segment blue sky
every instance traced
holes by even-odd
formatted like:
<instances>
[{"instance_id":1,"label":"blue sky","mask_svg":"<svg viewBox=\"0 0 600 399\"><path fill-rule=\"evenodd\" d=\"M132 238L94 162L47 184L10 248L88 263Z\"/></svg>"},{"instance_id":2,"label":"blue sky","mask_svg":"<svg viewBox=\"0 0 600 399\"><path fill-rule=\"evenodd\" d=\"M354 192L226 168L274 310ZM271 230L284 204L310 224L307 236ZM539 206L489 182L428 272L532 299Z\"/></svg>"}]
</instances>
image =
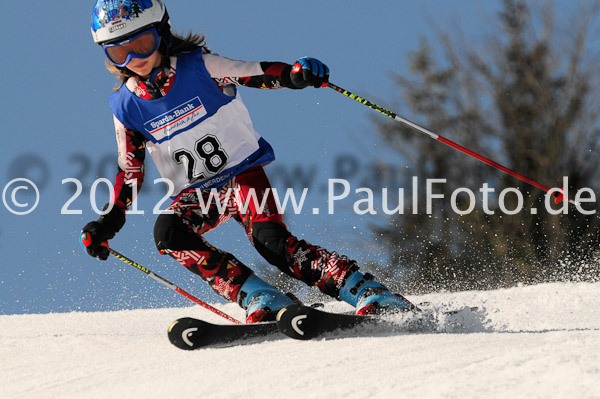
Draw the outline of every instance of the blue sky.
<instances>
[{"instance_id":1,"label":"blue sky","mask_svg":"<svg viewBox=\"0 0 600 399\"><path fill-rule=\"evenodd\" d=\"M22 216L13 215L0 202L0 314L101 310L189 304L186 300L114 258L102 263L87 256L77 240L82 226L95 218L87 190L75 199L67 209L83 211L81 215L61 215L61 210L73 195L73 184L61 184L64 178L77 178L89 187L97 177L114 178L116 146L107 98L116 81L104 68L104 53L92 41L89 29L93 1L71 0L49 7L47 1L7 2L3 9L4 20L0 27L5 62L1 64L2 119L4 143L0 148L0 189L4 189L13 178L25 177L35 181L40 190L40 203L33 213ZM408 75L408 53L418 47L419 36L435 37L435 29L448 30L460 26L470 37L479 38L489 27L500 1L358 1L338 0L290 2L260 0L251 2L167 0L173 29L182 33L191 30L204 33L213 52L235 59L293 62L297 57L310 56L322 59L330 67L332 82L403 114L402 104L390 80L390 72ZM276 187L285 187L280 172L300 169L311 185L306 208L320 207L321 214L288 215L285 220L293 233L309 241L345 253L361 262L383 258L366 225L383 221L382 216L360 217L350 211L352 203L342 203L334 215L324 214L327 204L323 188L345 158L359 161L351 182L357 185L372 178L372 163L378 158L391 156L377 139L370 118L374 112L328 89L266 91L242 89L242 96L251 113L257 131L273 145L278 160L267 168ZM131 215L123 231L110 243L114 248L205 300L217 300L204 283L173 260L156 254L152 234L155 216L151 210L161 198L161 188L151 183L159 175L148 161L149 173L137 207L147 214ZM212 244L232 252L249 265L264 263L248 244L241 228L232 222L207 237ZM108 198L101 189L96 203L100 208ZM20 203L34 198L20 191Z\"/></svg>"}]
</instances>

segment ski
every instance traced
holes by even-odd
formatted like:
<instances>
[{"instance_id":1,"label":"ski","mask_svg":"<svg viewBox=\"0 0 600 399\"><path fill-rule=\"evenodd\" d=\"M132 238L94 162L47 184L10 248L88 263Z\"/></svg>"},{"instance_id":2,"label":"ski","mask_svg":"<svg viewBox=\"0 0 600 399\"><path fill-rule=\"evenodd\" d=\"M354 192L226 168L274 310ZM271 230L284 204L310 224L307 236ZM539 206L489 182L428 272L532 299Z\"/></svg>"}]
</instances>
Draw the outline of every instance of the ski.
<instances>
[{"instance_id":1,"label":"ski","mask_svg":"<svg viewBox=\"0 0 600 399\"><path fill-rule=\"evenodd\" d=\"M335 332L354 329L364 326L380 326L386 331L406 332L408 333L422 331L436 331L438 326L435 318L431 319L431 314L422 310L405 313L404 324L376 316L362 316L334 313L323 311L301 305L290 305L279 312L277 316L277 327L279 331L291 338L302 340L308 340L326 335ZM454 316L466 311L471 312L477 311L478 307L465 307L461 309L440 312L445 316ZM366 334L372 334L373 330L367 330ZM460 325L460 322L449 322L453 324Z\"/></svg>"},{"instance_id":2,"label":"ski","mask_svg":"<svg viewBox=\"0 0 600 399\"><path fill-rule=\"evenodd\" d=\"M251 324L243 324L229 325L215 324L192 318L186 317L174 321L170 326L168 330L168 338L173 345L184 350L193 350L206 347L226 345L226 344L233 345L244 342L252 338L259 337L264 337L278 332L276 322L270 322Z\"/></svg>"},{"instance_id":3,"label":"ski","mask_svg":"<svg viewBox=\"0 0 600 399\"><path fill-rule=\"evenodd\" d=\"M308 340L326 335L333 332L354 329L361 326L370 326L375 325L388 327L392 330L405 330L398 325L390 321L374 316L361 316L327 312L311 307L296 304L286 307L278 313L276 322L268 322L253 324L242 324L232 325L214 324L201 320L187 317L176 320L171 324L168 330L168 336L171 343L178 348L185 350L192 350L209 347L237 345L254 342L261 342L263 338L280 332L291 338L302 340ZM467 310L475 312L478 307L467 307L462 309L441 312L445 315L454 315ZM411 328L405 328L408 333Z\"/></svg>"},{"instance_id":4,"label":"ski","mask_svg":"<svg viewBox=\"0 0 600 399\"><path fill-rule=\"evenodd\" d=\"M332 313L301 305L296 304L288 306L280 311L277 316L277 326L280 332L292 338L302 340L308 340L334 331L351 329L361 325L365 325L377 323L383 323L383 320L370 316L361 316L346 314Z\"/></svg>"}]
</instances>

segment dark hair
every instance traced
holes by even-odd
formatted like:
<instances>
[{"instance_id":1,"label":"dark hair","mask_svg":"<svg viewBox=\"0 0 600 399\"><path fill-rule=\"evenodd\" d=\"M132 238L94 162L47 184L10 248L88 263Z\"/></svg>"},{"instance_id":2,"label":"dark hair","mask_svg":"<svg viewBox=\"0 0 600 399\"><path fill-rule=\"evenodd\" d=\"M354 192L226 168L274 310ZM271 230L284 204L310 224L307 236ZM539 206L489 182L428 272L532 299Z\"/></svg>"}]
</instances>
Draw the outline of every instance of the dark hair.
<instances>
[{"instance_id":1,"label":"dark hair","mask_svg":"<svg viewBox=\"0 0 600 399\"><path fill-rule=\"evenodd\" d=\"M173 32L172 31L169 38L161 37L161 42L159 50L163 57L175 56L185 52L190 52L202 48L204 52L210 53L210 49L206 45L204 36L190 31L184 36ZM107 69L112 73L116 75L119 82L114 91L118 90L122 85L126 83L129 78L137 75L126 67L117 67L108 60L107 59L106 64Z\"/></svg>"}]
</instances>

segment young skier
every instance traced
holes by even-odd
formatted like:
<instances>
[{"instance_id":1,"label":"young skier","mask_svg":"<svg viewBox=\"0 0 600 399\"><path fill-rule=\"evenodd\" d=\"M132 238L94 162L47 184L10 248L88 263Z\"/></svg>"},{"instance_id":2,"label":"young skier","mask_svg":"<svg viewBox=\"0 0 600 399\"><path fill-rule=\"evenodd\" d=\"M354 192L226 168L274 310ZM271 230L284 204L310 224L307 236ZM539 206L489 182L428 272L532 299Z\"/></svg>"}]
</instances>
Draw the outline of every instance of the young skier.
<instances>
[{"instance_id":1,"label":"young skier","mask_svg":"<svg viewBox=\"0 0 600 399\"><path fill-rule=\"evenodd\" d=\"M270 263L289 275L319 289L324 293L355 306L357 315L365 315L389 310L406 311L414 307L401 296L392 293L369 274L361 273L355 261L295 237L288 231L276 206L263 166L274 160L272 147L255 132L247 110L239 97L237 87L302 89L311 86L319 88L328 82L329 72L327 65L314 58L301 58L292 65L280 62L242 62L211 54L202 37L193 33L184 38L171 32L169 16L162 0L97 0L93 10L92 31L94 42L102 46L108 61L108 69L120 77L122 86L108 98L114 117L118 148L118 171L113 198L100 218L87 224L82 230L91 240L86 249L89 255L106 261L109 254L105 242L113 238L125 223L125 214L134 196L133 189L140 189L144 176L144 157L147 148L162 177L172 182L177 196L166 212L158 216L154 229L155 242L160 253L169 255L206 281L220 295L230 301L235 301L245 309L248 323L272 320L278 310L293 303L292 299L255 275L252 270L229 253L215 248L204 239L204 234L232 218L242 225L253 246ZM216 204L216 199L227 205L223 213ZM201 211L200 202L211 205L207 212ZM245 202L249 205L245 211L240 208Z\"/></svg>"}]
</instances>

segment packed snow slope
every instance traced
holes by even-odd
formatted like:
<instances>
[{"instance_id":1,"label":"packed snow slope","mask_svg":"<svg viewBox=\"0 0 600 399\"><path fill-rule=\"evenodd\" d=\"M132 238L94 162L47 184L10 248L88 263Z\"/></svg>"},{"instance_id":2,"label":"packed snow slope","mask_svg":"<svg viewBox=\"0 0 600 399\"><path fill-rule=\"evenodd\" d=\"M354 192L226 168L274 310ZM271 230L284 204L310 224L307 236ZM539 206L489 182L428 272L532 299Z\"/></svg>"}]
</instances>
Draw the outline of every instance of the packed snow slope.
<instances>
[{"instance_id":1,"label":"packed snow slope","mask_svg":"<svg viewBox=\"0 0 600 399\"><path fill-rule=\"evenodd\" d=\"M190 316L216 322L227 322L199 307L111 312L0 316L0 398L382 398L600 398L600 284L571 284L557 283L485 292L442 293L413 298L416 302L430 302L429 314L438 321L404 327L402 318L395 321L399 327L394 332L375 330L366 336L342 336L306 342L275 336L263 342L188 352L177 349L168 342L166 330L175 318ZM443 317L439 311L466 306L480 307L474 315ZM216 306L240 319L243 314L234 304ZM349 311L348 304L333 302L325 305L328 310Z\"/></svg>"}]
</instances>

